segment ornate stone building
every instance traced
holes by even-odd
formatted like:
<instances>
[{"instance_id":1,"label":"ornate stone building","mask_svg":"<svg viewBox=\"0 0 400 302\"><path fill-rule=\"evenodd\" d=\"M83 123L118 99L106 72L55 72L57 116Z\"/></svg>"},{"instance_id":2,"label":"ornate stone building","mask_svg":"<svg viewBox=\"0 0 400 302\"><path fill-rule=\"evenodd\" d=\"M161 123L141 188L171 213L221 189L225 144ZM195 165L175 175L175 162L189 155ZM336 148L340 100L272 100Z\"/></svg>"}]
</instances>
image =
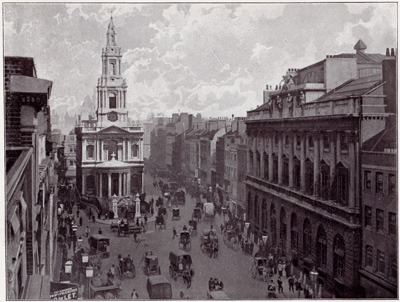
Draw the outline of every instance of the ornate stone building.
<instances>
[{"instance_id":1,"label":"ornate stone building","mask_svg":"<svg viewBox=\"0 0 400 302\"><path fill-rule=\"evenodd\" d=\"M264 94L265 100L263 105L248 113L246 124L248 136L247 194L248 216L251 231L256 239L268 234L268 244L279 254L289 256L297 270L308 279L311 270L315 267L319 274L318 285L335 293L336 297L356 297L356 293L362 295L359 282L359 278L362 232L360 184L361 164L361 144L385 128L385 98L382 88L382 61L385 55L365 53L366 45L360 41L355 45L356 54L345 54L335 55L302 69L289 69L284 78L284 84L273 91L267 89Z\"/></svg>"},{"instance_id":2,"label":"ornate stone building","mask_svg":"<svg viewBox=\"0 0 400 302\"><path fill-rule=\"evenodd\" d=\"M112 17L107 30L107 42L102 51L102 76L98 79L97 92L97 104L96 119L78 121L75 131L77 138L77 146L76 150L77 156L77 186L83 196L97 196L103 207L111 209L112 205L111 200L120 200L124 197L131 196L137 193L142 193L143 181L143 128L139 125L133 125L129 123L127 105L127 86L126 81L121 75L121 49L116 42L116 32ZM115 195L119 198L111 198Z\"/></svg>"}]
</instances>

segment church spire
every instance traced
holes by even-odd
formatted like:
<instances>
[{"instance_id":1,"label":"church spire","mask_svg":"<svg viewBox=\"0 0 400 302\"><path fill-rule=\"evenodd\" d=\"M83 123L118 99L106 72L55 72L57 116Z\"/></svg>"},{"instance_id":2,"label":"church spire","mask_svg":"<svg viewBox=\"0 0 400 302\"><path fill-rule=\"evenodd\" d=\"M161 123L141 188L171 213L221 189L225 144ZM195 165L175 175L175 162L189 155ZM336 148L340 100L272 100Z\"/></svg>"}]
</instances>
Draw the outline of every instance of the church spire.
<instances>
[{"instance_id":1,"label":"church spire","mask_svg":"<svg viewBox=\"0 0 400 302\"><path fill-rule=\"evenodd\" d=\"M113 19L112 15L111 14L110 24L109 22L107 33L107 46L116 46L115 38L116 34L114 26Z\"/></svg>"}]
</instances>

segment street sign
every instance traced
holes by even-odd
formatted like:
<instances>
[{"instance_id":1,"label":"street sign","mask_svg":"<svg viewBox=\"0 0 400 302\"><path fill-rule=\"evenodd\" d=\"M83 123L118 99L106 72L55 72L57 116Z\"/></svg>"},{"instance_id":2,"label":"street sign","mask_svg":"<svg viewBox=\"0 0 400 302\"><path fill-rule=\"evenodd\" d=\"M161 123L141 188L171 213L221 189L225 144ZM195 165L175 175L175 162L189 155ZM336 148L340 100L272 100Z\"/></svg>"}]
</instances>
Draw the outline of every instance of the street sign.
<instances>
[{"instance_id":1,"label":"street sign","mask_svg":"<svg viewBox=\"0 0 400 302\"><path fill-rule=\"evenodd\" d=\"M78 299L78 285L76 284L58 283L50 282L50 299L55 300L69 300Z\"/></svg>"}]
</instances>

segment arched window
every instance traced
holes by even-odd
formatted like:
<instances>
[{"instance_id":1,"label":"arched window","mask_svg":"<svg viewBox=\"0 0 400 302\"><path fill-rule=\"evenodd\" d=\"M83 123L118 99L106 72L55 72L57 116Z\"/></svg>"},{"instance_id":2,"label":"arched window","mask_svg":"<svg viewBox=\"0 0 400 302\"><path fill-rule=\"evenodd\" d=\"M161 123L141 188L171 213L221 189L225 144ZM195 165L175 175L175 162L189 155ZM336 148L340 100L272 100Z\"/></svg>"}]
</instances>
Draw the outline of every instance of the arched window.
<instances>
[{"instance_id":1,"label":"arched window","mask_svg":"<svg viewBox=\"0 0 400 302\"><path fill-rule=\"evenodd\" d=\"M294 213L292 213L291 218L291 249L297 251L298 249L298 237L297 220L297 215Z\"/></svg>"},{"instance_id":2,"label":"arched window","mask_svg":"<svg viewBox=\"0 0 400 302\"><path fill-rule=\"evenodd\" d=\"M286 214L285 210L282 206L280 213L280 240L282 251L282 252L286 253L286 248L287 233Z\"/></svg>"},{"instance_id":3,"label":"arched window","mask_svg":"<svg viewBox=\"0 0 400 302\"><path fill-rule=\"evenodd\" d=\"M250 163L249 170L250 174L253 174L254 172L254 164L253 151L251 150L249 150L249 159Z\"/></svg>"},{"instance_id":4,"label":"arched window","mask_svg":"<svg viewBox=\"0 0 400 302\"><path fill-rule=\"evenodd\" d=\"M86 151L87 159L93 159L94 157L94 147L93 145L89 145L86 147Z\"/></svg>"},{"instance_id":5,"label":"arched window","mask_svg":"<svg viewBox=\"0 0 400 302\"><path fill-rule=\"evenodd\" d=\"M263 155L264 157L264 176L263 174L264 179L268 180L269 178L269 156L265 151Z\"/></svg>"},{"instance_id":6,"label":"arched window","mask_svg":"<svg viewBox=\"0 0 400 302\"><path fill-rule=\"evenodd\" d=\"M336 235L334 239L333 261L334 267L334 276L339 277L344 277L345 263L345 243L343 237L340 235Z\"/></svg>"},{"instance_id":7,"label":"arched window","mask_svg":"<svg viewBox=\"0 0 400 302\"><path fill-rule=\"evenodd\" d=\"M277 241L276 226L276 215L275 208L274 204L271 204L270 211L270 225L271 237L272 245L275 246L276 246Z\"/></svg>"},{"instance_id":8,"label":"arched window","mask_svg":"<svg viewBox=\"0 0 400 302\"><path fill-rule=\"evenodd\" d=\"M293 179L294 189L296 190L300 190L301 184L301 175L300 160L296 157L294 157L293 164Z\"/></svg>"},{"instance_id":9,"label":"arched window","mask_svg":"<svg viewBox=\"0 0 400 302\"><path fill-rule=\"evenodd\" d=\"M112 94L109 94L109 108L116 108L116 95L114 93L110 93Z\"/></svg>"},{"instance_id":10,"label":"arched window","mask_svg":"<svg viewBox=\"0 0 400 302\"><path fill-rule=\"evenodd\" d=\"M256 151L256 176L259 177L260 177L261 160L259 151Z\"/></svg>"},{"instance_id":11,"label":"arched window","mask_svg":"<svg viewBox=\"0 0 400 302\"><path fill-rule=\"evenodd\" d=\"M278 157L275 153L272 155L273 159L273 182L276 183L278 182Z\"/></svg>"},{"instance_id":12,"label":"arched window","mask_svg":"<svg viewBox=\"0 0 400 302\"><path fill-rule=\"evenodd\" d=\"M262 219L261 223L262 223L261 229L263 230L263 229L267 228L267 203L265 199L263 199L262 204Z\"/></svg>"},{"instance_id":13,"label":"arched window","mask_svg":"<svg viewBox=\"0 0 400 302\"><path fill-rule=\"evenodd\" d=\"M138 149L139 149L137 144L132 144L131 149L131 156L134 157L138 157Z\"/></svg>"},{"instance_id":14,"label":"arched window","mask_svg":"<svg viewBox=\"0 0 400 302\"><path fill-rule=\"evenodd\" d=\"M311 227L310 223L308 219L305 219L303 226L303 249L304 257L306 257L311 256L311 252L312 236Z\"/></svg>"},{"instance_id":15,"label":"arched window","mask_svg":"<svg viewBox=\"0 0 400 302\"><path fill-rule=\"evenodd\" d=\"M348 205L348 201L349 191L348 189L349 181L348 169L344 167L342 163L339 163L336 168L336 181L337 185L336 192L336 198L339 203L343 205Z\"/></svg>"},{"instance_id":16,"label":"arched window","mask_svg":"<svg viewBox=\"0 0 400 302\"><path fill-rule=\"evenodd\" d=\"M309 159L307 159L305 163L306 173L305 172L306 179L305 183L306 187L306 193L310 195L314 194L313 193L313 189L314 185L313 186L314 180L314 166L313 162Z\"/></svg>"},{"instance_id":17,"label":"arched window","mask_svg":"<svg viewBox=\"0 0 400 302\"><path fill-rule=\"evenodd\" d=\"M329 199L330 177L330 168L328 164L323 160L321 161L320 170L320 196L324 199L326 200Z\"/></svg>"},{"instance_id":18,"label":"arched window","mask_svg":"<svg viewBox=\"0 0 400 302\"><path fill-rule=\"evenodd\" d=\"M288 186L289 184L289 162L288 158L284 155L282 159L283 165L282 173L282 177L283 185Z\"/></svg>"},{"instance_id":19,"label":"arched window","mask_svg":"<svg viewBox=\"0 0 400 302\"><path fill-rule=\"evenodd\" d=\"M317 262L318 266L322 267L326 267L327 261L327 240L326 233L323 227L319 226L317 234Z\"/></svg>"}]
</instances>

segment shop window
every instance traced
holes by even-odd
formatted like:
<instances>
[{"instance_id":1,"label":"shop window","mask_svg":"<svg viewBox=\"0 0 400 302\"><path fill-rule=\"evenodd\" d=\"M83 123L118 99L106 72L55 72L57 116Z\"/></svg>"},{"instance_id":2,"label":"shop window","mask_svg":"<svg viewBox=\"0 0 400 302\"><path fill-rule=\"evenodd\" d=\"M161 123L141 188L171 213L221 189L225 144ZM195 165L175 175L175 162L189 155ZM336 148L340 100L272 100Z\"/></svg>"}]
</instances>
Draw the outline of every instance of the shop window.
<instances>
[{"instance_id":1,"label":"shop window","mask_svg":"<svg viewBox=\"0 0 400 302\"><path fill-rule=\"evenodd\" d=\"M373 250L372 246L368 245L366 245L365 254L365 266L372 267L373 267Z\"/></svg>"},{"instance_id":2,"label":"shop window","mask_svg":"<svg viewBox=\"0 0 400 302\"><path fill-rule=\"evenodd\" d=\"M389 224L388 228L389 232L389 235L396 235L396 228L397 230L396 221L396 213L393 213L389 212L388 220Z\"/></svg>"},{"instance_id":3,"label":"shop window","mask_svg":"<svg viewBox=\"0 0 400 302\"><path fill-rule=\"evenodd\" d=\"M377 209L376 212L376 231L379 232L383 232L384 230L384 211L379 209Z\"/></svg>"},{"instance_id":4,"label":"shop window","mask_svg":"<svg viewBox=\"0 0 400 302\"><path fill-rule=\"evenodd\" d=\"M365 170L364 173L364 190L371 190L372 174L372 172L367 170Z\"/></svg>"},{"instance_id":5,"label":"shop window","mask_svg":"<svg viewBox=\"0 0 400 302\"><path fill-rule=\"evenodd\" d=\"M372 208L369 206L365 206L364 216L365 226L366 227L372 227Z\"/></svg>"},{"instance_id":6,"label":"shop window","mask_svg":"<svg viewBox=\"0 0 400 302\"><path fill-rule=\"evenodd\" d=\"M382 193L383 191L383 173L380 172L376 172L376 185L375 190L376 188L376 193Z\"/></svg>"},{"instance_id":7,"label":"shop window","mask_svg":"<svg viewBox=\"0 0 400 302\"><path fill-rule=\"evenodd\" d=\"M377 252L377 271L384 274L385 272L385 253L382 251L378 249Z\"/></svg>"}]
</instances>

